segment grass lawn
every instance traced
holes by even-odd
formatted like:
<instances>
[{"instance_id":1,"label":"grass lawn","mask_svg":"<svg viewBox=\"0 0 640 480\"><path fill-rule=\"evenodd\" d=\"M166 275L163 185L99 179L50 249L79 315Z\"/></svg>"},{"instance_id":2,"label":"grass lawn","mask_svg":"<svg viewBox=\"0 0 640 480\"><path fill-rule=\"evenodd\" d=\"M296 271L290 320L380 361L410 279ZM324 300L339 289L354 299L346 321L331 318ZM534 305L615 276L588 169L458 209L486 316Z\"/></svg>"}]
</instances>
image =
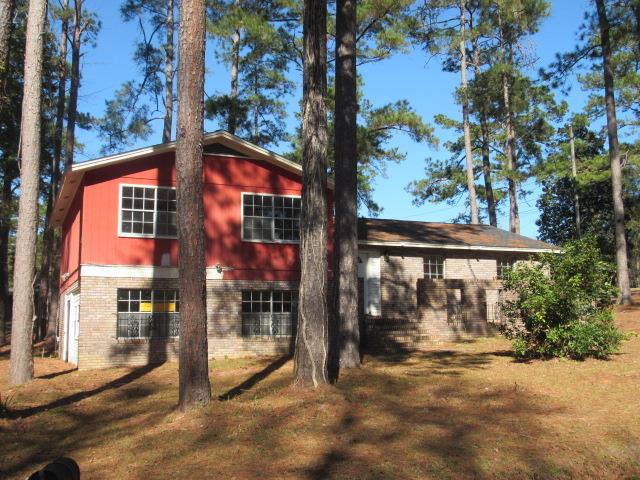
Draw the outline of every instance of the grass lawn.
<instances>
[{"instance_id":1,"label":"grass lawn","mask_svg":"<svg viewBox=\"0 0 640 480\"><path fill-rule=\"evenodd\" d=\"M0 393L11 396L12 418L0 420L0 478L21 478L58 456L70 456L79 462L84 478L108 479L191 478L300 478L304 479L347 478L403 479L412 478L640 478L640 337L627 341L621 353L608 361L589 360L584 362L561 360L516 363L510 355L509 343L500 338L437 346L430 351L399 358L366 358L363 370L343 374L338 385L307 393L291 387L292 363L279 359L213 360L210 365L215 400L209 406L186 415L174 410L177 400L177 363L153 367L78 372L56 359L35 359L37 380L18 388L7 387L8 351L0 351ZM626 331L640 331L640 306L618 310L617 321Z\"/></svg>"}]
</instances>

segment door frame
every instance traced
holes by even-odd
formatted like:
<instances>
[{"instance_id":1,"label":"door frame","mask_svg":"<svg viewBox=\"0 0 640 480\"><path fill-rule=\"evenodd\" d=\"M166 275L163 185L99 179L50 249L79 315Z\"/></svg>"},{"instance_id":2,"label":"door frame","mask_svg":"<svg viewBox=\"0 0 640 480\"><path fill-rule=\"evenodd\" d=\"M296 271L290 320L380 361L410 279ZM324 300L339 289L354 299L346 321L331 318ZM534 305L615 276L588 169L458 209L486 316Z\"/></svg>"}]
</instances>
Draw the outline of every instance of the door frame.
<instances>
[{"instance_id":1,"label":"door frame","mask_svg":"<svg viewBox=\"0 0 640 480\"><path fill-rule=\"evenodd\" d=\"M69 362L71 341L71 337L69 334L72 317L72 313L79 317L80 313L80 297L79 290L77 289L66 294L64 298L64 340L63 359L65 362ZM79 338L79 318L74 318L76 324L76 328L73 335ZM76 367L79 359L78 355L79 345L79 340L76 344Z\"/></svg>"}]
</instances>

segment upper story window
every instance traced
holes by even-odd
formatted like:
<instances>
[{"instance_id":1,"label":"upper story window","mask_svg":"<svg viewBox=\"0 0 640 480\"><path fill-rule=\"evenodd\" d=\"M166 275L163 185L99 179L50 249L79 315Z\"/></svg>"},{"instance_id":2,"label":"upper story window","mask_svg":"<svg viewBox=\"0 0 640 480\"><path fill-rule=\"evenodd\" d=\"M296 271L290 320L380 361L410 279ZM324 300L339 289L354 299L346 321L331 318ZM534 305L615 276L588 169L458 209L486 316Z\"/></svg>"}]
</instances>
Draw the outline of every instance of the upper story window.
<instances>
[{"instance_id":1,"label":"upper story window","mask_svg":"<svg viewBox=\"0 0 640 480\"><path fill-rule=\"evenodd\" d=\"M169 187L141 186L121 185L120 220L120 234L125 236L172 237L177 236L176 213L176 192L174 188Z\"/></svg>"},{"instance_id":2,"label":"upper story window","mask_svg":"<svg viewBox=\"0 0 640 480\"><path fill-rule=\"evenodd\" d=\"M300 197L243 193L242 198L242 240L259 241L288 242L298 242L300 238L300 217L301 201Z\"/></svg>"},{"instance_id":3,"label":"upper story window","mask_svg":"<svg viewBox=\"0 0 640 480\"><path fill-rule=\"evenodd\" d=\"M443 257L439 256L427 256L423 258L424 270L424 277L432 279L444 279L444 261Z\"/></svg>"},{"instance_id":4,"label":"upper story window","mask_svg":"<svg viewBox=\"0 0 640 480\"><path fill-rule=\"evenodd\" d=\"M502 280L505 276L506 271L510 269L514 266L515 261L512 259L501 259L497 260L497 278Z\"/></svg>"}]
</instances>

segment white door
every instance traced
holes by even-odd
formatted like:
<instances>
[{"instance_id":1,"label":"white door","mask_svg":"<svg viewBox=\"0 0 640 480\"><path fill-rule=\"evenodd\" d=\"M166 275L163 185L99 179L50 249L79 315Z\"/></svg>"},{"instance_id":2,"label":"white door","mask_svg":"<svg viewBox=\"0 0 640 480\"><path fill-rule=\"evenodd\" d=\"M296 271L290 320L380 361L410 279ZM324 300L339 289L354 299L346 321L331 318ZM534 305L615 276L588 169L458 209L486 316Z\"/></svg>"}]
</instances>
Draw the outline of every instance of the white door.
<instances>
[{"instance_id":1,"label":"white door","mask_svg":"<svg viewBox=\"0 0 640 480\"><path fill-rule=\"evenodd\" d=\"M65 341L66 349L65 360L75 365L78 365L78 349L79 327L79 307L80 297L76 294L70 294L66 296L66 303L65 307L66 315Z\"/></svg>"},{"instance_id":2,"label":"white door","mask_svg":"<svg viewBox=\"0 0 640 480\"><path fill-rule=\"evenodd\" d=\"M379 252L361 252L358 253L358 277L363 279L363 302L365 314L375 316L379 316L381 311L380 302L380 257Z\"/></svg>"}]
</instances>

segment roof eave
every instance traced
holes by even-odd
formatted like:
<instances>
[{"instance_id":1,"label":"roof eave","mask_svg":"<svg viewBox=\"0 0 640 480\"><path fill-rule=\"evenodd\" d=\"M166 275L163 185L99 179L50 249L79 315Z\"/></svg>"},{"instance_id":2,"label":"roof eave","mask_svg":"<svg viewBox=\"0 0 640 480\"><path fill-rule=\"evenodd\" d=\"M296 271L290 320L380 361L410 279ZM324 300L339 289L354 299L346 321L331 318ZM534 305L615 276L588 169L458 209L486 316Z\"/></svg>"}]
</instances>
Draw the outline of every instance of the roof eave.
<instances>
[{"instance_id":1,"label":"roof eave","mask_svg":"<svg viewBox=\"0 0 640 480\"><path fill-rule=\"evenodd\" d=\"M358 244L364 246L396 248L436 249L457 250L474 250L487 251L510 252L533 253L540 253L559 252L561 249L547 248L521 247L489 246L485 245L461 244L444 244L420 242L384 241L358 240Z\"/></svg>"}]
</instances>

